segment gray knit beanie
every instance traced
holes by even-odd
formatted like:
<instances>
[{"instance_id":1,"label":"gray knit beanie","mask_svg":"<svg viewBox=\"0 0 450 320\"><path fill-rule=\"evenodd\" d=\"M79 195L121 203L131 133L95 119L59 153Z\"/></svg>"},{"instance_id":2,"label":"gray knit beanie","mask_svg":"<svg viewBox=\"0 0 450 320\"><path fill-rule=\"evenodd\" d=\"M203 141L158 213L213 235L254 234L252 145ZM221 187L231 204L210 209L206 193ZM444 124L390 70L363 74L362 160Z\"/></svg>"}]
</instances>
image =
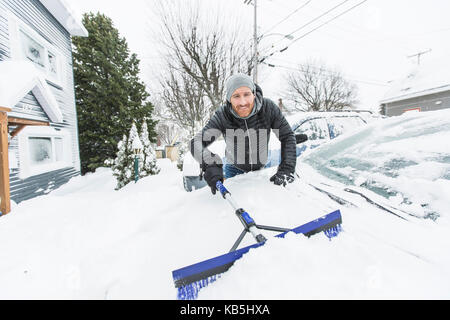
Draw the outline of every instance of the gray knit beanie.
<instances>
[{"instance_id":1,"label":"gray knit beanie","mask_svg":"<svg viewBox=\"0 0 450 320\"><path fill-rule=\"evenodd\" d=\"M239 88L242 87L246 87L250 88L253 93L255 93L255 85L251 77L247 76L249 75L239 73L232 76L227 80L226 85L226 97L228 102L230 102L232 94Z\"/></svg>"}]
</instances>

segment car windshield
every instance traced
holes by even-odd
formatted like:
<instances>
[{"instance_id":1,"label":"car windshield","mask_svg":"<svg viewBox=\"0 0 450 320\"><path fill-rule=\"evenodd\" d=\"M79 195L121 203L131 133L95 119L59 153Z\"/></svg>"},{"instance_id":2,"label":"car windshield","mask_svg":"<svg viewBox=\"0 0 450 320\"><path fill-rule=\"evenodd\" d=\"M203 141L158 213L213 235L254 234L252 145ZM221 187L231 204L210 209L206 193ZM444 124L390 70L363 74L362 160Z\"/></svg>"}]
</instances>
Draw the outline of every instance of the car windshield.
<instances>
[{"instance_id":1,"label":"car windshield","mask_svg":"<svg viewBox=\"0 0 450 320\"><path fill-rule=\"evenodd\" d=\"M437 219L448 207L450 184L450 110L437 111L403 116L381 120L360 129L352 135L344 135L306 155L301 160L312 166L322 174L347 185L351 185L368 189L394 202L396 206L409 211L421 217Z\"/></svg>"}]
</instances>

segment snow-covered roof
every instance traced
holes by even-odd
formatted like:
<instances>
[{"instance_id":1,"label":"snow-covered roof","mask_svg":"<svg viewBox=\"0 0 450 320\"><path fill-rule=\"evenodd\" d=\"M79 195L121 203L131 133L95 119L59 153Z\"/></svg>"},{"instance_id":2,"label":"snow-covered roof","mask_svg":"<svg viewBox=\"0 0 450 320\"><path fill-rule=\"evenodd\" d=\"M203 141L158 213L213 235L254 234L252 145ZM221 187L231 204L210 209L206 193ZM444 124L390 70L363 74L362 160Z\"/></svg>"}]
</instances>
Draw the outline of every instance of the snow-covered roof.
<instances>
[{"instance_id":1,"label":"snow-covered roof","mask_svg":"<svg viewBox=\"0 0 450 320\"><path fill-rule=\"evenodd\" d=\"M9 108L13 108L18 103L31 91L34 95L52 122L59 123L63 122L63 116L57 102L46 81L39 70L37 70L33 63L25 61L0 61L0 106Z\"/></svg>"},{"instance_id":2,"label":"snow-covered roof","mask_svg":"<svg viewBox=\"0 0 450 320\"><path fill-rule=\"evenodd\" d=\"M86 37L88 36L88 32L83 25L81 17L77 12L70 7L66 0L39 0L47 9L69 33L73 36L81 36Z\"/></svg>"},{"instance_id":3,"label":"snow-covered roof","mask_svg":"<svg viewBox=\"0 0 450 320\"><path fill-rule=\"evenodd\" d=\"M388 103L417 97L442 92L450 90L450 66L447 61L441 61L434 61L417 66L404 78L393 82L391 87L380 102L381 103Z\"/></svg>"}]
</instances>

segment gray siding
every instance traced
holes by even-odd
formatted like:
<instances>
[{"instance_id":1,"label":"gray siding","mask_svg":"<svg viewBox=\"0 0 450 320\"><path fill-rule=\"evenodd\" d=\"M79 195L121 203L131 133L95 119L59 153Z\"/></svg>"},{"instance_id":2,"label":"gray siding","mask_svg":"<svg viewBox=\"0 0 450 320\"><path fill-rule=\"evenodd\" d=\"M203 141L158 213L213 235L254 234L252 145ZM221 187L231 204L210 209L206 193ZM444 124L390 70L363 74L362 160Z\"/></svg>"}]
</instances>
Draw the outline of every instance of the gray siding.
<instances>
[{"instance_id":1,"label":"gray siding","mask_svg":"<svg viewBox=\"0 0 450 320\"><path fill-rule=\"evenodd\" d=\"M4 15L5 11L12 13L20 20L35 31L60 51L63 56L64 84L63 88L48 81L52 92L56 99L63 114L64 122L59 124L49 123L54 128L64 128L70 131L72 140L72 155L73 163L72 167L35 176L22 180L18 177L20 168L10 170L11 192L11 199L17 203L49 192L67 182L72 177L80 174L80 165L78 141L78 130L75 103L74 87L72 63L71 38L69 34L38 0L0 0L0 61L11 59L9 35L7 17ZM28 119L50 121L31 92L13 108L11 115ZM10 155L18 155L18 138L16 137L10 141Z\"/></svg>"},{"instance_id":2,"label":"gray siding","mask_svg":"<svg viewBox=\"0 0 450 320\"><path fill-rule=\"evenodd\" d=\"M443 109L450 108L450 91L444 92L428 95L423 96L390 103L384 104L385 108L385 115L390 116L397 116L403 114L405 110L409 109L420 108L422 112L428 111L439 110ZM439 105L435 103L440 102Z\"/></svg>"},{"instance_id":3,"label":"gray siding","mask_svg":"<svg viewBox=\"0 0 450 320\"><path fill-rule=\"evenodd\" d=\"M12 111L8 115L13 117L24 118L32 120L45 121L50 122L49 118L44 111L35 97L32 92L29 92L16 106L12 108Z\"/></svg>"},{"instance_id":4,"label":"gray siding","mask_svg":"<svg viewBox=\"0 0 450 320\"><path fill-rule=\"evenodd\" d=\"M8 23L6 18L7 17L2 14L5 12L2 8L1 2L0 4L0 61L3 60L8 59L10 56L9 44L8 27Z\"/></svg>"},{"instance_id":5,"label":"gray siding","mask_svg":"<svg viewBox=\"0 0 450 320\"><path fill-rule=\"evenodd\" d=\"M11 199L17 203L34 198L38 196L45 195L61 186L69 181L69 180L80 173L73 168L67 168L31 177L25 180L21 180L15 175L12 176L10 181L11 193ZM22 182L26 180L26 184Z\"/></svg>"}]
</instances>

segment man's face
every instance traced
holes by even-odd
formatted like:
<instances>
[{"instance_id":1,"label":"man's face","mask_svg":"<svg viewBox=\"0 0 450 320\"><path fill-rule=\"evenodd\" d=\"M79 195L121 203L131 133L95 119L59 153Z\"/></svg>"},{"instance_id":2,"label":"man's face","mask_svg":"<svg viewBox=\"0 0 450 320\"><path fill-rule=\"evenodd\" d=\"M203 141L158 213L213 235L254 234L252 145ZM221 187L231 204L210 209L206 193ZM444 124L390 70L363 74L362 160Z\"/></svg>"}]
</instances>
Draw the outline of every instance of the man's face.
<instances>
[{"instance_id":1,"label":"man's face","mask_svg":"<svg viewBox=\"0 0 450 320\"><path fill-rule=\"evenodd\" d=\"M253 109L255 97L250 88L246 87L239 87L232 95L230 101L232 105L233 110L241 117L245 117L249 116Z\"/></svg>"}]
</instances>

